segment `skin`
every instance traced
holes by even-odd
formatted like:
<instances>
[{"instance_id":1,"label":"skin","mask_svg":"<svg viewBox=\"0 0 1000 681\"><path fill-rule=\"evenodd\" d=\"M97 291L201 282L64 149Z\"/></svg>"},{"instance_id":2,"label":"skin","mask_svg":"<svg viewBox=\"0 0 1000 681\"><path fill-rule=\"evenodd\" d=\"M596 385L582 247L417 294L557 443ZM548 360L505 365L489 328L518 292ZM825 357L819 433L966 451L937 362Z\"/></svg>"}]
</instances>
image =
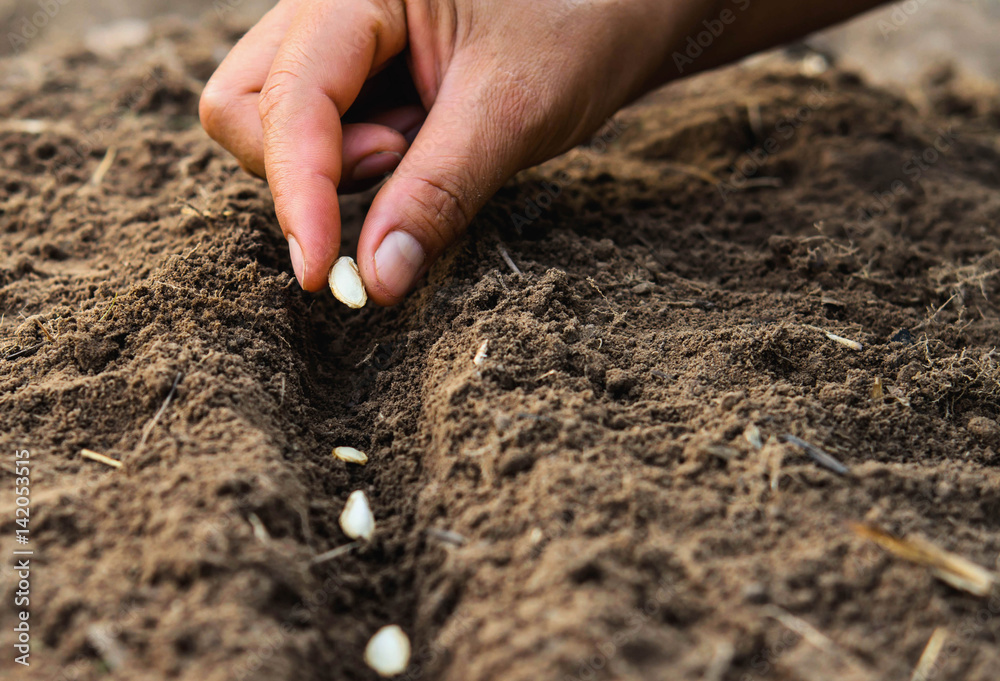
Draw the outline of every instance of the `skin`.
<instances>
[{"instance_id":1,"label":"skin","mask_svg":"<svg viewBox=\"0 0 1000 681\"><path fill-rule=\"evenodd\" d=\"M514 173L558 155L588 139L612 113L642 94L671 80L717 66L837 22L880 4L873 0L803 2L799 0L282 0L236 45L207 84L199 105L203 127L250 172L268 180L298 282L309 292L322 289L340 248L339 194L370 187L391 171L391 176L378 191L362 229L356 261L370 298L383 306L399 302L442 251L460 236L479 209ZM676 57L711 21L731 18L694 61L679 68Z\"/></svg>"}]
</instances>

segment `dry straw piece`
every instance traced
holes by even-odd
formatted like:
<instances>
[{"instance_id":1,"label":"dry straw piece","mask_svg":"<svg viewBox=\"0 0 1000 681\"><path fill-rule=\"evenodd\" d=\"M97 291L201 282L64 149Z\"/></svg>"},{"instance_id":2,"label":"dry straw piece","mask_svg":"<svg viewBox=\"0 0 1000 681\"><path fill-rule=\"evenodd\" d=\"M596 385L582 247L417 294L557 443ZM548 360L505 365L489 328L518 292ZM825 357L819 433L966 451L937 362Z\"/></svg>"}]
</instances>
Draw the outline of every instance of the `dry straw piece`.
<instances>
[{"instance_id":1,"label":"dry straw piece","mask_svg":"<svg viewBox=\"0 0 1000 681\"><path fill-rule=\"evenodd\" d=\"M932 676L935 672L935 666L947 636L947 632L944 628L938 627L932 634L911 676L910 681L925 681L932 678Z\"/></svg>"},{"instance_id":2,"label":"dry straw piece","mask_svg":"<svg viewBox=\"0 0 1000 681\"><path fill-rule=\"evenodd\" d=\"M927 541L917 537L900 539L872 526L852 522L851 527L855 533L873 541L895 555L914 563L928 567L935 576L955 588L983 598L990 594L994 585L998 582L998 575L962 557L939 548Z\"/></svg>"},{"instance_id":3,"label":"dry straw piece","mask_svg":"<svg viewBox=\"0 0 1000 681\"><path fill-rule=\"evenodd\" d=\"M367 644L364 654L365 663L382 677L389 677L398 675L408 668L411 651L411 645L407 636L398 625L390 625L380 628Z\"/></svg>"},{"instance_id":4,"label":"dry straw piece","mask_svg":"<svg viewBox=\"0 0 1000 681\"><path fill-rule=\"evenodd\" d=\"M366 496L363 491L358 490L351 493L339 518L340 525L345 534L352 539L359 539L370 540L375 530L375 520Z\"/></svg>"},{"instance_id":5,"label":"dry straw piece","mask_svg":"<svg viewBox=\"0 0 1000 681\"><path fill-rule=\"evenodd\" d=\"M367 455L363 452L355 448L347 446L337 446L332 450L332 454L336 458L346 462L361 465L365 465L368 461Z\"/></svg>"},{"instance_id":6,"label":"dry straw piece","mask_svg":"<svg viewBox=\"0 0 1000 681\"><path fill-rule=\"evenodd\" d=\"M356 263L350 256L342 256L335 263L329 273L328 282L331 290L336 298L349 307L356 309L362 308L367 303L367 294Z\"/></svg>"},{"instance_id":7,"label":"dry straw piece","mask_svg":"<svg viewBox=\"0 0 1000 681\"><path fill-rule=\"evenodd\" d=\"M122 467L122 462L92 450L84 448L80 453L80 457L104 464L117 469Z\"/></svg>"}]
</instances>

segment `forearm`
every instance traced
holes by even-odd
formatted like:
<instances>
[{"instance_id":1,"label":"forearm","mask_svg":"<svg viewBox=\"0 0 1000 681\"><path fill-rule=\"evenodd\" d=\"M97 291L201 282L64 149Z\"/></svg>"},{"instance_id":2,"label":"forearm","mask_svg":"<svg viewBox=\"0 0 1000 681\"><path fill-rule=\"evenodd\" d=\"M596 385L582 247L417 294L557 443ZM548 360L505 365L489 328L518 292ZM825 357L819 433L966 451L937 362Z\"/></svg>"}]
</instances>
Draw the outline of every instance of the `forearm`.
<instances>
[{"instance_id":1,"label":"forearm","mask_svg":"<svg viewBox=\"0 0 1000 681\"><path fill-rule=\"evenodd\" d=\"M675 31L667 38L661 66L649 84L650 88L702 71L721 66L752 54L804 36L812 32L843 21L886 2L886 0L753 0L692 0L685 14L688 18L680 34Z\"/></svg>"}]
</instances>

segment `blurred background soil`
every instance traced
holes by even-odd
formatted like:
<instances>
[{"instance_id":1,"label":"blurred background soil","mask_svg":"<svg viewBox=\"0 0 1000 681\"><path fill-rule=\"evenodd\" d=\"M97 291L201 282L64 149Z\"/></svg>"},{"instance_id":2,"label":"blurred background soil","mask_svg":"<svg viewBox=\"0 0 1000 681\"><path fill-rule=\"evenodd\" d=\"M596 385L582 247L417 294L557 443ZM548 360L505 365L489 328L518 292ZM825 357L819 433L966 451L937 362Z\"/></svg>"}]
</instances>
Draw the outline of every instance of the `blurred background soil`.
<instances>
[{"instance_id":1,"label":"blurred background soil","mask_svg":"<svg viewBox=\"0 0 1000 681\"><path fill-rule=\"evenodd\" d=\"M144 6L69 2L25 48L0 61L0 449L32 451L32 667L12 663L13 574L5 557L0 614L0 668L6 679L373 679L361 660L364 643L382 624L399 623L414 641L410 679L697 679L706 681L908 679L936 628L948 636L930 678L993 681L1000 676L1000 598L961 592L853 533L852 520L928 540L992 570L1000 569L1000 318L1000 104L995 85L995 4L926 2L883 40L878 22L893 9L741 66L667 88L617 116L590 144L514 178L405 304L353 311L295 286L267 187L248 176L198 128L195 105L203 82L260 9L248 1L226 5L180 2ZM379 525L373 542L318 564L315 556L346 543L336 519L354 489L367 491ZM0 554L13 549L12 458L0 465ZM345 198L345 249L349 253L371 194ZM817 464L788 435L821 448L850 470L846 476ZM329 456L342 443L368 451L369 465L351 468ZM79 457L84 447L123 461L118 470ZM0 4L1 26L24 16L23 4Z\"/></svg>"}]
</instances>

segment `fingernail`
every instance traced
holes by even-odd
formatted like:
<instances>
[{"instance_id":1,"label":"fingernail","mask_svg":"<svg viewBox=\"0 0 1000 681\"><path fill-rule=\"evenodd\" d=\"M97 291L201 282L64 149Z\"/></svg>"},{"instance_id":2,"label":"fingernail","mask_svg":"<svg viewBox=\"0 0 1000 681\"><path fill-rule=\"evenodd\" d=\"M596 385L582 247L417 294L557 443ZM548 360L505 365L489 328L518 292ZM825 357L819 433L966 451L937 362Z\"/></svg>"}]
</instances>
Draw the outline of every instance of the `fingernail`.
<instances>
[{"instance_id":1,"label":"fingernail","mask_svg":"<svg viewBox=\"0 0 1000 681\"><path fill-rule=\"evenodd\" d=\"M376 275L379 282L393 297L402 297L410 290L420 272L426 257L422 245L411 235L404 231L393 231L386 236L376 251L374 258Z\"/></svg>"},{"instance_id":2,"label":"fingernail","mask_svg":"<svg viewBox=\"0 0 1000 681\"><path fill-rule=\"evenodd\" d=\"M388 151L382 151L370 155L363 158L353 169L349 180L357 182L381 177L395 169L402 160L402 155L396 152Z\"/></svg>"},{"instance_id":3,"label":"fingernail","mask_svg":"<svg viewBox=\"0 0 1000 681\"><path fill-rule=\"evenodd\" d=\"M293 235L289 235L287 240L288 242L289 254L295 275L300 287L303 285L304 275L304 257L300 246Z\"/></svg>"}]
</instances>

